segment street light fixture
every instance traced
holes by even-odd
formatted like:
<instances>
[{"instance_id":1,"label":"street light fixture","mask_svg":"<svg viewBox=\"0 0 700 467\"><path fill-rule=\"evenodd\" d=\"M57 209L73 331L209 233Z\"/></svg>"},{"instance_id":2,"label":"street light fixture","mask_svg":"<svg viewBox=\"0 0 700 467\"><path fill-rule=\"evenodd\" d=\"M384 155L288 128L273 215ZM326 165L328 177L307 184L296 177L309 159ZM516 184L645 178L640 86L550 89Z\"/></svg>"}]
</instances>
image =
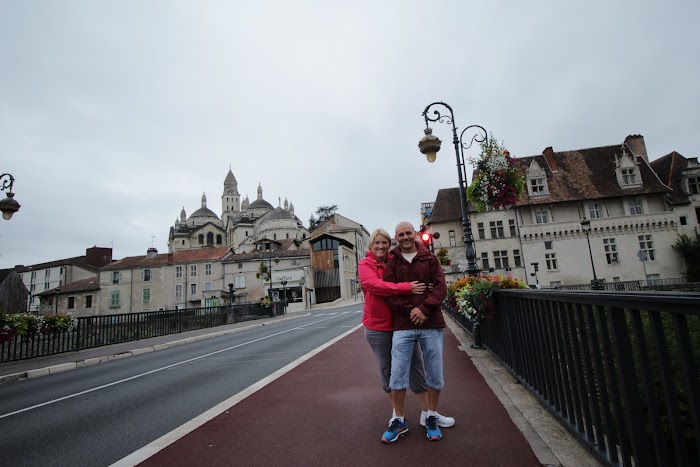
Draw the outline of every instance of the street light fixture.
<instances>
[{"instance_id":1,"label":"street light fixture","mask_svg":"<svg viewBox=\"0 0 700 467\"><path fill-rule=\"evenodd\" d=\"M590 220L586 219L582 219L580 223L584 232L585 232L587 240L590 258L592 268L593 278L591 285L592 290L603 290L604 286L601 281L598 280L596 273L592 252L589 235L589 232L591 228L590 224Z\"/></svg>"},{"instance_id":2,"label":"street light fixture","mask_svg":"<svg viewBox=\"0 0 700 467\"><path fill-rule=\"evenodd\" d=\"M453 138L457 164L462 225L463 229L463 238L466 248L467 267L466 271L469 276L478 276L479 268L476 262L476 254L470 221L466 196L466 184L467 178L464 154L464 149L469 149L474 142L481 143L486 142L488 138L486 130L482 126L476 125L471 125L467 127L458 135L454 120L453 110L449 105L443 102L435 102L428 105L422 114L426 124L425 135L418 144L421 153L425 154L428 162L434 162L441 147L441 140L432 134L432 130L429 126L429 122L435 122L446 123L452 126ZM439 110L433 110L434 117L430 117L428 113L432 106L442 106L449 111L449 115L442 115ZM475 133L466 145L463 141L464 133L471 129Z\"/></svg>"},{"instance_id":3,"label":"street light fixture","mask_svg":"<svg viewBox=\"0 0 700 467\"><path fill-rule=\"evenodd\" d=\"M282 280L281 283L283 287L283 304L285 312L286 313L287 302L286 289L287 282L286 280Z\"/></svg>"},{"instance_id":4,"label":"street light fixture","mask_svg":"<svg viewBox=\"0 0 700 467\"><path fill-rule=\"evenodd\" d=\"M2 185L0 187L0 191L7 191L7 197L0 201L0 212L1 210L3 219L8 220L12 218L13 214L19 210L21 206L14 198L14 194L12 190L15 179L10 173L5 173L0 176L0 181L2 181Z\"/></svg>"}]
</instances>

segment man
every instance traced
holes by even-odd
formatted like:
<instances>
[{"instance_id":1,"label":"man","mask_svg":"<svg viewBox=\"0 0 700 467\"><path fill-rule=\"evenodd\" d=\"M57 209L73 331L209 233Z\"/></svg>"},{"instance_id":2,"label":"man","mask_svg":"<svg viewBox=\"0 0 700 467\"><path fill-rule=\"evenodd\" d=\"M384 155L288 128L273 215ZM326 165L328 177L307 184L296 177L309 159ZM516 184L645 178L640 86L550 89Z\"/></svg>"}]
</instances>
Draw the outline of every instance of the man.
<instances>
[{"instance_id":1,"label":"man","mask_svg":"<svg viewBox=\"0 0 700 467\"><path fill-rule=\"evenodd\" d=\"M384 276L385 281L398 283L417 281L433 285L421 295L406 295L386 298L386 300L393 313L392 368L390 380L391 396L395 412L395 416L381 440L385 442L392 442L409 430L404 417L404 404L406 389L409 384L409 373L412 355L416 345L421 345L425 364L428 399L428 410L425 423L428 440L441 440L440 417L436 407L443 384L443 330L446 326L441 310L441 304L446 295L447 289L443 272L437 257L425 248L422 243L416 241L416 233L412 224L404 221L398 224L395 231L397 246L393 251L393 256L387 264ZM449 423L442 426L451 426L455 421L449 417Z\"/></svg>"}]
</instances>

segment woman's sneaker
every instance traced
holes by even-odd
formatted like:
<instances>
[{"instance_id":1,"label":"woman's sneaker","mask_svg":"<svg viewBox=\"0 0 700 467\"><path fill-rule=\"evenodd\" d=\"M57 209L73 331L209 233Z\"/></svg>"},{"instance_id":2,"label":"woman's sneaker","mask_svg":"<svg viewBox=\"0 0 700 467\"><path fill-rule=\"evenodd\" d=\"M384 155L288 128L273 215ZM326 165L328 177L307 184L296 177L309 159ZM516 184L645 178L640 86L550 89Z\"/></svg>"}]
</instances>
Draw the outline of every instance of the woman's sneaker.
<instances>
[{"instance_id":1,"label":"woman's sneaker","mask_svg":"<svg viewBox=\"0 0 700 467\"><path fill-rule=\"evenodd\" d=\"M455 425L455 419L451 417L445 416L438 413L437 416L437 425L444 428L451 427ZM421 413L420 422L421 426L426 426L426 421L427 415L426 411Z\"/></svg>"},{"instance_id":2,"label":"woman's sneaker","mask_svg":"<svg viewBox=\"0 0 700 467\"><path fill-rule=\"evenodd\" d=\"M400 436L404 436L409 430L408 425L406 421L401 422L399 418L394 418L390 423L387 429L382 436L382 442L387 443L391 443L397 440Z\"/></svg>"},{"instance_id":3,"label":"woman's sneaker","mask_svg":"<svg viewBox=\"0 0 700 467\"><path fill-rule=\"evenodd\" d=\"M426 419L426 434L428 439L432 441L441 439L442 435L441 431L437 424L438 418L434 416L428 416Z\"/></svg>"}]
</instances>

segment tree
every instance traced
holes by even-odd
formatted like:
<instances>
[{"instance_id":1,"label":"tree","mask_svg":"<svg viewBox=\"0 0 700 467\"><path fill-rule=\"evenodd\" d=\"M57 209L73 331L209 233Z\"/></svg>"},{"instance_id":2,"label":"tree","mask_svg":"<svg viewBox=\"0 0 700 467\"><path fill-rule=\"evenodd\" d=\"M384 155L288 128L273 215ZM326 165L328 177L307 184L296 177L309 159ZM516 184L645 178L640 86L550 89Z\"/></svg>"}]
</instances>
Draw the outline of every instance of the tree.
<instances>
[{"instance_id":1,"label":"tree","mask_svg":"<svg viewBox=\"0 0 700 467\"><path fill-rule=\"evenodd\" d=\"M315 213L317 218L312 214L309 220L309 230L312 231L320 225L329 219L333 217L337 210L339 206L335 205L320 206L316 209Z\"/></svg>"},{"instance_id":2,"label":"tree","mask_svg":"<svg viewBox=\"0 0 700 467\"><path fill-rule=\"evenodd\" d=\"M692 282L700 281L700 233L696 233L694 239L685 234L680 235L677 241L671 247L682 256L686 264L687 281Z\"/></svg>"}]
</instances>

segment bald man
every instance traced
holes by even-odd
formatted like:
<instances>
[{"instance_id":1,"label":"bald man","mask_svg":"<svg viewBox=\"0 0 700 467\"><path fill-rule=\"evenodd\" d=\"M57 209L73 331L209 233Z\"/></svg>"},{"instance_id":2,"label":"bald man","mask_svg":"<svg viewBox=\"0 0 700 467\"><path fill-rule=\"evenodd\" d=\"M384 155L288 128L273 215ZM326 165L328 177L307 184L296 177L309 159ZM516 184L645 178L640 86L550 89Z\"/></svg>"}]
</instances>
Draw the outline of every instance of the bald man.
<instances>
[{"instance_id":1,"label":"bald man","mask_svg":"<svg viewBox=\"0 0 700 467\"><path fill-rule=\"evenodd\" d=\"M404 416L404 404L406 389L409 384L409 375L411 360L415 346L420 345L423 353L428 391L428 409L425 422L427 439L435 441L441 439L440 418L437 408L440 392L444 385L443 374L443 331L446 326L441 309L441 305L447 290L443 271L438 259L420 242L416 240L416 233L412 224L405 221L398 224L395 230L395 238L397 245L392 252L393 256L387 264L384 276L385 281L397 283L417 281L433 285L421 295L409 295L389 297L386 300L393 313L392 367L390 385L395 416L381 440L390 444L408 431L408 425Z\"/></svg>"}]
</instances>

